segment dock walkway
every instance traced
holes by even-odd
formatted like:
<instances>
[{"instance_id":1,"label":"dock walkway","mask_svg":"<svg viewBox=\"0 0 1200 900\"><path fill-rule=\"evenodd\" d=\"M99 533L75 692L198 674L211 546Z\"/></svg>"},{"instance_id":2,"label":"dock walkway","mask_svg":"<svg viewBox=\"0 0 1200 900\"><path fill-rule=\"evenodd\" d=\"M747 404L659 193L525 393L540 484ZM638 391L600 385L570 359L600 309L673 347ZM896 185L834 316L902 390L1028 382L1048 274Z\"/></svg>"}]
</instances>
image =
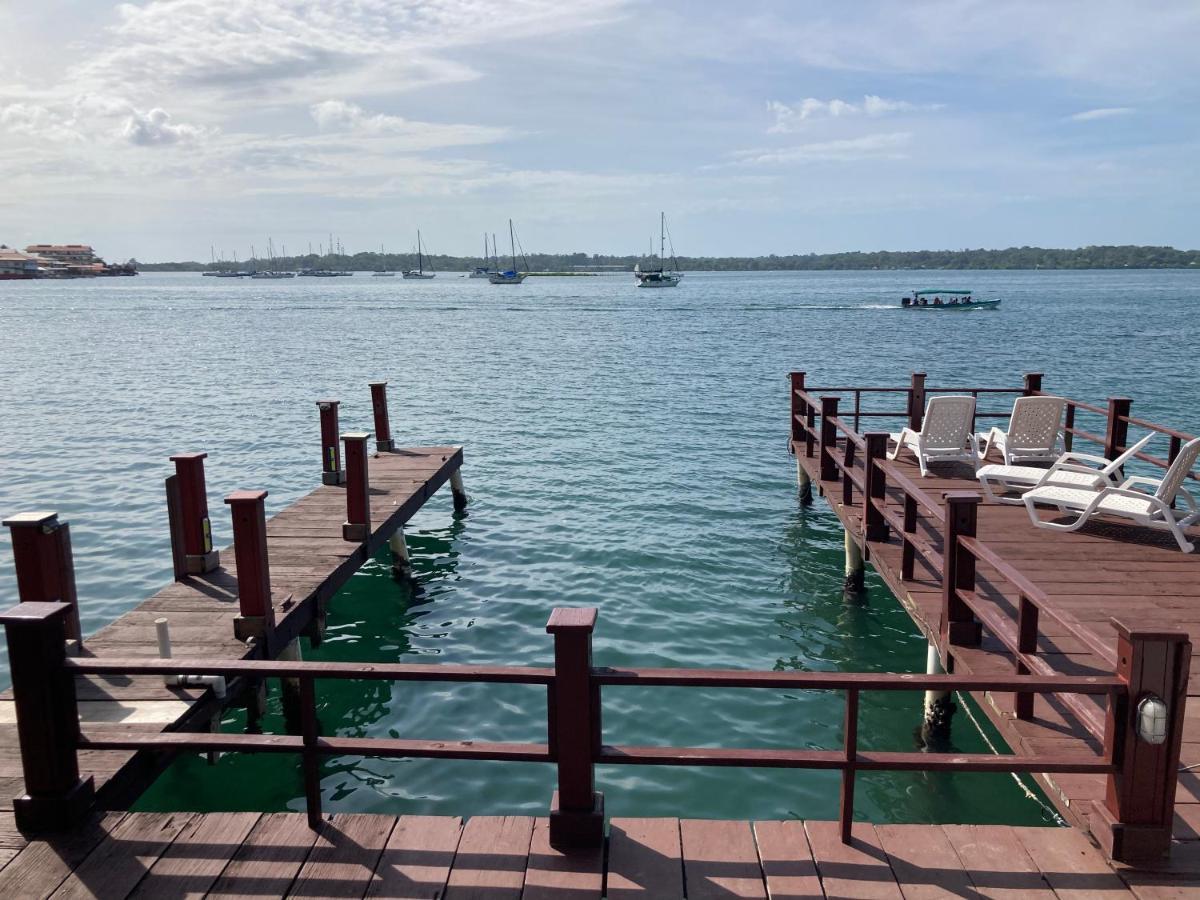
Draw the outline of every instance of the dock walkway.
<instances>
[{"instance_id":1,"label":"dock walkway","mask_svg":"<svg viewBox=\"0 0 1200 900\"><path fill-rule=\"evenodd\" d=\"M974 647L970 641L948 641L943 627L947 600L944 577L945 530L924 505L943 506L947 495L981 492L973 468L967 463L938 463L922 478L915 457L906 451L895 461L878 464L887 481L877 506L893 526L904 519L906 502L913 509L912 485L924 495L910 535L892 526L867 537L863 454L849 466L854 476L847 488L844 462L848 437L840 427L828 427L825 435L838 434L829 458L838 462L822 471L819 437L810 455L809 431L796 422L791 448L799 465L916 624L957 673L976 675L1010 674L1018 670L1013 645L1024 642L1035 674L1111 675L1115 669L1118 635L1113 619L1142 631L1200 637L1200 553L1182 554L1171 535L1115 521L1096 522L1075 533L1033 528L1024 506L984 501L975 506L973 536L990 557L976 558L969 619L974 618L983 636ZM976 697L1016 754L1099 755L1104 749L1096 734L1096 723L1103 731L1104 707L1087 698L1091 731L1078 713L1051 694L1033 697L1032 716L1018 718L1013 693L987 693ZM1200 773L1200 733L1200 703L1188 699L1182 731L1173 833L1177 843L1171 855L1193 868L1200 853ZM1050 774L1039 776L1051 799L1070 824L1088 830L1105 796L1107 778L1100 774ZM1040 613L1021 636L1021 596L1038 594ZM1200 658L1191 658L1188 698L1200 696ZM911 540L912 575L905 578L905 539ZM809 414L809 429L822 417ZM1023 580L1014 589L1013 571ZM986 462L1002 462L994 453ZM1095 438L1078 428L1075 434ZM1002 573L989 559L1005 567Z\"/></svg>"},{"instance_id":2,"label":"dock walkway","mask_svg":"<svg viewBox=\"0 0 1200 900\"><path fill-rule=\"evenodd\" d=\"M605 846L564 852L550 846L548 819L525 816L430 817L339 814L327 815L318 834L300 813L180 813L110 813L69 834L28 842L10 839L0 853L0 895L18 897L301 897L444 898L448 900L690 900L838 898L1011 898L1015 900L1185 896L1186 887L1152 873L1111 868L1084 835L1073 829L994 826L877 825L856 822L851 845L840 843L837 823L825 821L737 821L613 818Z\"/></svg>"},{"instance_id":3,"label":"dock walkway","mask_svg":"<svg viewBox=\"0 0 1200 900\"><path fill-rule=\"evenodd\" d=\"M369 458L370 534L363 542L344 540L342 528L347 515L346 485L321 485L265 522L271 603L275 617L273 648L283 647L302 633L318 635L326 604L358 568L388 541L462 465L462 447L446 446L389 450ZM271 653L263 643L252 644L236 639L233 624L239 613L238 574L233 546L220 551L220 567L203 574L192 574L168 586L83 641L82 659L159 657L155 619L168 618L174 657L216 660L263 659ZM225 703L205 686L166 686L161 676L127 675L81 675L76 683L81 726L95 735L119 732L206 731ZM161 756L124 750L81 749L78 755L82 777L92 776L100 803L120 807L139 795L164 764ZM14 705L11 690L0 695L0 830L13 828L13 799L24 792ZM230 700L240 686L230 683Z\"/></svg>"}]
</instances>

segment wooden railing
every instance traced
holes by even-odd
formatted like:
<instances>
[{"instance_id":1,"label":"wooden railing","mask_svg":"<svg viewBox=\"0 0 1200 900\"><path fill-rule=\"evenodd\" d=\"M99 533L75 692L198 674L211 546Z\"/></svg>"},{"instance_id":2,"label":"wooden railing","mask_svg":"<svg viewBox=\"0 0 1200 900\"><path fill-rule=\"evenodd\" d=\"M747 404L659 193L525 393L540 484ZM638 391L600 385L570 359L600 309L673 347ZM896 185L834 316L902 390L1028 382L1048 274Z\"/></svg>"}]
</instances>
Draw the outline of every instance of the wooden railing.
<instances>
[{"instance_id":1,"label":"wooden railing","mask_svg":"<svg viewBox=\"0 0 1200 900\"><path fill-rule=\"evenodd\" d=\"M857 422L866 417L907 419L908 427L919 428L926 396L931 393L1043 395L1041 374L1027 374L1020 389L960 388L927 388L924 373L915 373L908 388L805 388L805 373L791 373L792 452L818 457L821 482L841 484L840 505L853 513L864 550L897 534L901 547L901 579L912 580L920 560L942 585L942 605L937 638L942 657L951 663L956 648L979 647L985 629L1001 643L1013 659L1014 677L1057 675L1053 667L1037 655L1041 621L1051 620L1095 657L1099 667L1118 671L1129 662L1123 649L1129 629L1113 621L1122 640L1113 649L1068 612L1055 606L1037 584L977 536L977 509L983 498L977 492L952 492L935 499L897 465L887 460L888 434L875 432L857 433ZM1166 435L1170 440L1168 459L1138 453L1136 458L1166 468L1192 436L1129 416L1131 400L1111 397L1106 408L1068 399L1064 435L1069 448L1074 437L1097 443L1106 457L1113 459L1127 450L1130 424ZM1107 752L1113 735L1104 709L1087 697L1073 692L1055 698ZM1175 644L1166 654L1170 677L1160 688L1177 700L1175 728L1181 730L1186 682L1190 646L1185 635L1176 635ZM904 394L908 402L904 411L863 411L860 407L862 393ZM1033 718L1035 692L1015 688L1013 712L1019 719ZM1104 436L1076 425L1078 412L1104 418ZM854 393L853 425L839 414L840 393ZM980 588L977 570L982 564L994 575L984 592ZM1173 736L1175 751L1167 763L1173 772L1177 767L1179 733ZM1000 603L1007 603L1013 611L1011 618L1002 612ZM989 412L978 415L1002 417L1011 413Z\"/></svg>"},{"instance_id":2,"label":"wooden railing","mask_svg":"<svg viewBox=\"0 0 1200 900\"><path fill-rule=\"evenodd\" d=\"M1135 703L1150 691L1183 702L1147 674L1169 670L1164 664L1179 636L1124 634L1118 652L1132 661L1111 675L1080 677L1036 674L989 676L623 668L595 667L591 656L596 609L555 609L546 627L555 640L553 668L446 665L329 663L250 660L71 658L66 655L68 603L23 603L1 616L9 646L26 794L14 801L21 828L62 828L83 820L93 800L92 779L80 777L79 750L128 750L150 752L208 751L297 754L301 758L309 821L315 829L322 823L319 759L334 756L495 760L552 763L557 769L557 789L551 801L550 836L556 846L595 846L603 840L603 797L595 789L596 764L761 767L833 770L841 772L840 828L843 841L850 841L856 772L865 771L1028 772L1081 773L1106 776L1110 785L1104 807L1117 832L1138 834L1138 840L1117 841L1113 853L1129 859L1170 840L1173 790L1147 790L1146 773L1174 785L1174 770L1161 767L1161 750L1137 737ZM1099 696L1106 706L1103 753L1006 755L863 751L858 747L859 697L863 691L893 692L924 690ZM843 691L846 698L842 748L838 750L632 746L605 743L601 721L604 690L632 686ZM546 744L321 736L316 713L318 680L363 680L529 684L547 688ZM104 675L218 675L231 679L298 678L303 709L301 735L157 733L79 726L75 678Z\"/></svg>"}]
</instances>

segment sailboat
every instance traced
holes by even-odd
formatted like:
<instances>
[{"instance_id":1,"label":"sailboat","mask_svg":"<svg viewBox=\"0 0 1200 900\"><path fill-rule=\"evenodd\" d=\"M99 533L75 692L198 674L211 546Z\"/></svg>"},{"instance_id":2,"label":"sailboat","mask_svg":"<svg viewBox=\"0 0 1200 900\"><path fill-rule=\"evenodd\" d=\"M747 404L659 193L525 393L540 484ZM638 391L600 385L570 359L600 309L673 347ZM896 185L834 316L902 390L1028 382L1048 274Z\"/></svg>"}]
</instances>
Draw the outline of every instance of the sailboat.
<instances>
[{"instance_id":1,"label":"sailboat","mask_svg":"<svg viewBox=\"0 0 1200 900\"><path fill-rule=\"evenodd\" d=\"M419 229L417 233L418 268L414 270L411 269L404 272L402 277L405 279L431 279L435 277L435 273L431 272L426 274L423 270L423 257L421 245L421 237Z\"/></svg>"},{"instance_id":2,"label":"sailboat","mask_svg":"<svg viewBox=\"0 0 1200 900\"><path fill-rule=\"evenodd\" d=\"M478 279L487 278L491 276L494 271L490 264L491 255L488 248L488 237L486 233L484 235L484 256L483 254L484 265L475 267L468 275L469 278ZM493 236L493 245L494 243L494 234Z\"/></svg>"},{"instance_id":3,"label":"sailboat","mask_svg":"<svg viewBox=\"0 0 1200 900\"><path fill-rule=\"evenodd\" d=\"M385 267L380 269L377 269L372 273L373 277L393 277L397 273ZM381 243L381 265L383 265L383 259L385 255L384 245Z\"/></svg>"},{"instance_id":4,"label":"sailboat","mask_svg":"<svg viewBox=\"0 0 1200 900\"><path fill-rule=\"evenodd\" d=\"M508 284L521 284L527 276L527 272L517 272L515 249L515 235L511 218L509 222L510 232L510 245L512 266L510 270L492 272L488 277L491 284L503 285ZM525 268L528 269L527 260Z\"/></svg>"},{"instance_id":5,"label":"sailboat","mask_svg":"<svg viewBox=\"0 0 1200 900\"><path fill-rule=\"evenodd\" d=\"M668 270L664 269L666 237L665 213L660 213L660 235L659 264L657 268L643 271L639 265L635 265L634 274L638 281L638 287L649 288L676 287L684 275L679 271L672 246L672 268Z\"/></svg>"}]
</instances>

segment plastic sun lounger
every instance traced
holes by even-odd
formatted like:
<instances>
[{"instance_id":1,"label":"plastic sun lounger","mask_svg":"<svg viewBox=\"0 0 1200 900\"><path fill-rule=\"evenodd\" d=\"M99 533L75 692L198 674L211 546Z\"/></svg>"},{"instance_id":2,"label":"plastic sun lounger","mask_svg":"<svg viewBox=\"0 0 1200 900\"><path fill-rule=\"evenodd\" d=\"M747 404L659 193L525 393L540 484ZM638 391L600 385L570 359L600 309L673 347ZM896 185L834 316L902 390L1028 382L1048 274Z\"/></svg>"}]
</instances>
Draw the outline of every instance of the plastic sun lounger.
<instances>
[{"instance_id":1,"label":"plastic sun lounger","mask_svg":"<svg viewBox=\"0 0 1200 900\"><path fill-rule=\"evenodd\" d=\"M1105 487L1097 491L1046 484L1024 494L1023 499L1034 525L1041 528L1063 531L1076 531L1096 515L1127 519L1140 526L1170 532L1183 552L1192 552L1196 547L1187 537L1183 529L1200 521L1200 507L1182 483L1200 456L1200 438L1194 438L1184 446L1161 480L1136 476L1126 479L1117 487ZM1065 524L1040 520L1035 507L1039 503L1056 507L1062 514L1077 513L1077 519ZM1176 498L1182 498L1186 504L1183 510L1172 509L1171 504ZM1137 490L1133 486L1139 484L1154 488L1153 494Z\"/></svg>"},{"instance_id":2,"label":"plastic sun lounger","mask_svg":"<svg viewBox=\"0 0 1200 900\"><path fill-rule=\"evenodd\" d=\"M1022 497L1005 497L1004 493L1020 493L1048 484L1094 491L1107 487L1116 487L1120 485L1122 467L1155 436L1152 432L1111 461L1102 456L1075 452L1063 453L1050 468L995 464L984 465L977 471L977 477L988 499L999 503L1022 504Z\"/></svg>"},{"instance_id":3,"label":"plastic sun lounger","mask_svg":"<svg viewBox=\"0 0 1200 900\"><path fill-rule=\"evenodd\" d=\"M1019 459L1054 460L1059 454L1060 429L1066 405L1065 398L1050 396L1025 396L1016 399L1007 430L995 426L985 434L976 435L981 444L980 459L985 459L990 449L994 447L1001 453L1004 464L1012 465Z\"/></svg>"},{"instance_id":4,"label":"plastic sun lounger","mask_svg":"<svg viewBox=\"0 0 1200 900\"><path fill-rule=\"evenodd\" d=\"M940 461L969 461L977 469L979 464L978 447L972 430L976 400L970 396L938 396L928 400L921 431L916 431L907 427L889 436L896 446L887 456L892 461L906 448L916 455L922 476L928 475L928 463Z\"/></svg>"}]
</instances>

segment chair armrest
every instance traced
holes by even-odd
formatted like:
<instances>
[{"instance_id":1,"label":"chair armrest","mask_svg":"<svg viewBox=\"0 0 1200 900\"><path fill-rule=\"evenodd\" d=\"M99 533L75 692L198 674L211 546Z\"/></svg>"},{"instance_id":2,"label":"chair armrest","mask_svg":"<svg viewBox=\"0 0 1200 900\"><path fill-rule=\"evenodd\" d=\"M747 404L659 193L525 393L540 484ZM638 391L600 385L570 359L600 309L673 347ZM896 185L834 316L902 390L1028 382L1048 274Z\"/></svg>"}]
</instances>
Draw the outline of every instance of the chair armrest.
<instances>
[{"instance_id":1,"label":"chair armrest","mask_svg":"<svg viewBox=\"0 0 1200 900\"><path fill-rule=\"evenodd\" d=\"M1161 480L1151 478L1143 476L1132 476L1125 479L1119 486L1120 489L1130 489L1132 485L1141 484L1146 485L1155 489L1155 492L1161 485Z\"/></svg>"}]
</instances>

